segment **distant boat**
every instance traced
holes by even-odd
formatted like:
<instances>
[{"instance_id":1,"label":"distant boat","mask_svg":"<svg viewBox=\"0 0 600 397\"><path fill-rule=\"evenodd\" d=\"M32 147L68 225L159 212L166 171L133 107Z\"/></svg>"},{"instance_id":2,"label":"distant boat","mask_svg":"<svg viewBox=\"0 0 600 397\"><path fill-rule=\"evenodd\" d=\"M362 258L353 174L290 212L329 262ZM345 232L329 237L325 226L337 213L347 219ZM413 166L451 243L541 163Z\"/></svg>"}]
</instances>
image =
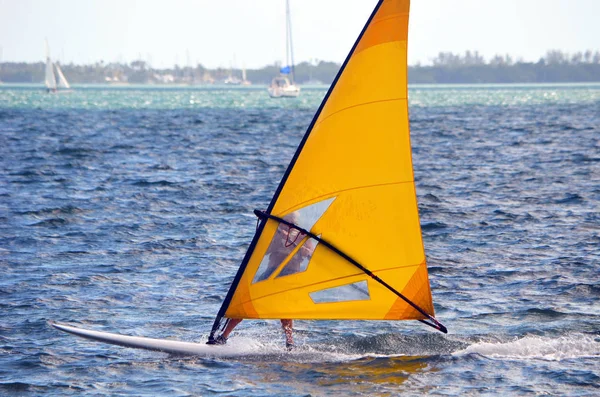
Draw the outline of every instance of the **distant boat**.
<instances>
[{"instance_id":1,"label":"distant boat","mask_svg":"<svg viewBox=\"0 0 600 397\"><path fill-rule=\"evenodd\" d=\"M251 81L247 80L246 71L246 70L244 67L242 70L242 78L241 85L246 86L248 86L252 84Z\"/></svg>"},{"instance_id":2,"label":"distant boat","mask_svg":"<svg viewBox=\"0 0 600 397\"><path fill-rule=\"evenodd\" d=\"M240 85L242 82L242 80L233 74L233 66L231 66L229 72L229 76L224 80L224 84L231 85Z\"/></svg>"},{"instance_id":3,"label":"distant boat","mask_svg":"<svg viewBox=\"0 0 600 397\"><path fill-rule=\"evenodd\" d=\"M240 79L235 76L231 75L224 80L224 84L231 85L239 85L243 82Z\"/></svg>"},{"instance_id":4,"label":"distant boat","mask_svg":"<svg viewBox=\"0 0 600 397\"><path fill-rule=\"evenodd\" d=\"M45 80L45 84L47 88L47 92L51 93L55 93L72 92L71 88L68 82L58 64L52 62L50 55L48 43L46 40L46 59Z\"/></svg>"},{"instance_id":5,"label":"distant boat","mask_svg":"<svg viewBox=\"0 0 600 397\"><path fill-rule=\"evenodd\" d=\"M268 88L268 92L271 98L292 97L299 97L300 89L295 83L294 79L295 77L293 53L289 0L286 0L286 54L285 65L280 70L280 75L274 78Z\"/></svg>"}]
</instances>

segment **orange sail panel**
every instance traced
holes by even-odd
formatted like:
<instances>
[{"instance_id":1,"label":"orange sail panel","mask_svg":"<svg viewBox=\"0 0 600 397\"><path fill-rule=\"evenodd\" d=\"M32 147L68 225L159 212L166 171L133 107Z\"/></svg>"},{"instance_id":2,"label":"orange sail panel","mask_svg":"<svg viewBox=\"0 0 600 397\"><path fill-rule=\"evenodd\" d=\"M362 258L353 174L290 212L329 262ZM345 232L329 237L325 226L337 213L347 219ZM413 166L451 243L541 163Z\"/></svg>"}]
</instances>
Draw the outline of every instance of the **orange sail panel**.
<instances>
[{"instance_id":1,"label":"orange sail panel","mask_svg":"<svg viewBox=\"0 0 600 397\"><path fill-rule=\"evenodd\" d=\"M230 292L224 316L229 318L298 319L361 319L380 320L425 319L425 315L321 242L326 241L362 265L429 315L434 314L421 233L412 164L407 101L407 41L409 10L409 0L382 0L378 5L358 39L310 126L266 213L297 226L311 235L271 218L263 219Z\"/></svg>"}]
</instances>

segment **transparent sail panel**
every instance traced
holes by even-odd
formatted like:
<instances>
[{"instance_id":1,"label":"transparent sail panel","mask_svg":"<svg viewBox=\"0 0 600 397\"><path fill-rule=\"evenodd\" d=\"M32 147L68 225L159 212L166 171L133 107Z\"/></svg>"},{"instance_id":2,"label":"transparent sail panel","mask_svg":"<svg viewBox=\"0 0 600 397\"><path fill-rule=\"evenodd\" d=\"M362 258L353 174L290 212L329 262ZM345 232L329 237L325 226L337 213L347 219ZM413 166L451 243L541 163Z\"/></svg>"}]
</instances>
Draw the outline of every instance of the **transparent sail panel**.
<instances>
[{"instance_id":1,"label":"transparent sail panel","mask_svg":"<svg viewBox=\"0 0 600 397\"><path fill-rule=\"evenodd\" d=\"M310 231L314 225L322 216L329 207L331 203L335 200L335 197L329 199L321 201L316 203L300 209L290 214L292 217L296 216L296 222L291 222L297 225L306 230Z\"/></svg>"},{"instance_id":2,"label":"transparent sail panel","mask_svg":"<svg viewBox=\"0 0 600 397\"><path fill-rule=\"evenodd\" d=\"M289 275L300 273L306 271L310 260L318 243L319 242L309 237L302 246L293 256L277 276L277 278Z\"/></svg>"},{"instance_id":3,"label":"transparent sail panel","mask_svg":"<svg viewBox=\"0 0 600 397\"><path fill-rule=\"evenodd\" d=\"M364 300L370 300L370 295L368 289L367 281L361 281L350 284L333 288L326 289L314 292L309 294L314 303L330 303L351 301Z\"/></svg>"},{"instance_id":4,"label":"transparent sail panel","mask_svg":"<svg viewBox=\"0 0 600 397\"><path fill-rule=\"evenodd\" d=\"M271 277L277 270L300 244L302 245L286 265L278 276L283 276L305 271L316 246L317 242L312 239L306 239L306 235L293 227L280 223L276 232L265 254L253 279L253 283L265 280ZM287 214L283 218L284 220L298 226L303 229L310 231L315 224L321 217L329 207L335 197L308 206Z\"/></svg>"},{"instance_id":5,"label":"transparent sail panel","mask_svg":"<svg viewBox=\"0 0 600 397\"><path fill-rule=\"evenodd\" d=\"M305 240L305 235L296 229L283 224L279 224L278 228L254 277L253 282L254 283L268 279L278 268L294 250L295 248Z\"/></svg>"}]
</instances>

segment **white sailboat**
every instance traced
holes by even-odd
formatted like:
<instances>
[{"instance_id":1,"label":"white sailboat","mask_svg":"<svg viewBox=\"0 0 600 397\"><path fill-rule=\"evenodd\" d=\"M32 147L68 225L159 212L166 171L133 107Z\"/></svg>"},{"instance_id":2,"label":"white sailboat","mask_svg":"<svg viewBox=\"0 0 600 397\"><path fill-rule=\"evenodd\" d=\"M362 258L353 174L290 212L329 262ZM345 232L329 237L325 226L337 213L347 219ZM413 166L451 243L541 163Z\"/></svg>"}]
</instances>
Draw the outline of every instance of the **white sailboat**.
<instances>
[{"instance_id":1,"label":"white sailboat","mask_svg":"<svg viewBox=\"0 0 600 397\"><path fill-rule=\"evenodd\" d=\"M240 85L242 81L237 77L233 75L233 72L231 71L228 77L224 80L224 84L229 85Z\"/></svg>"},{"instance_id":2,"label":"white sailboat","mask_svg":"<svg viewBox=\"0 0 600 397\"><path fill-rule=\"evenodd\" d=\"M240 85L242 81L236 76L234 75L233 70L233 63L230 67L228 77L224 80L224 84L229 85Z\"/></svg>"},{"instance_id":3,"label":"white sailboat","mask_svg":"<svg viewBox=\"0 0 600 397\"><path fill-rule=\"evenodd\" d=\"M52 62L49 49L48 43L46 40L46 60L45 79L45 83L48 93L56 93L71 92L71 88L61 69L59 65Z\"/></svg>"},{"instance_id":4,"label":"white sailboat","mask_svg":"<svg viewBox=\"0 0 600 397\"><path fill-rule=\"evenodd\" d=\"M280 70L280 75L274 78L268 88L268 92L271 98L294 97L299 97L300 89L295 83L293 51L291 28L291 24L289 0L286 0L286 54L285 65Z\"/></svg>"}]
</instances>

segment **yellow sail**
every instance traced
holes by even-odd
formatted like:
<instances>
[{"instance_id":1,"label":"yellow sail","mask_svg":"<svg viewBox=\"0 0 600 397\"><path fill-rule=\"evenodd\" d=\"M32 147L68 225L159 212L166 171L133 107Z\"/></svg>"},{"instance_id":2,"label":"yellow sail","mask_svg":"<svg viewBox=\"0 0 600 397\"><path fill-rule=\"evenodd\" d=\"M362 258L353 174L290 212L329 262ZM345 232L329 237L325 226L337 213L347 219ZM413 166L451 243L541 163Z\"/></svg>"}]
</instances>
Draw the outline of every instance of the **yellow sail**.
<instances>
[{"instance_id":1,"label":"yellow sail","mask_svg":"<svg viewBox=\"0 0 600 397\"><path fill-rule=\"evenodd\" d=\"M407 100L407 42L410 0L382 0L377 5L322 103L265 213L260 215L262 220L219 314L228 318L297 319L352 319L373 320L428 319L436 324L420 227L412 165Z\"/></svg>"}]
</instances>

